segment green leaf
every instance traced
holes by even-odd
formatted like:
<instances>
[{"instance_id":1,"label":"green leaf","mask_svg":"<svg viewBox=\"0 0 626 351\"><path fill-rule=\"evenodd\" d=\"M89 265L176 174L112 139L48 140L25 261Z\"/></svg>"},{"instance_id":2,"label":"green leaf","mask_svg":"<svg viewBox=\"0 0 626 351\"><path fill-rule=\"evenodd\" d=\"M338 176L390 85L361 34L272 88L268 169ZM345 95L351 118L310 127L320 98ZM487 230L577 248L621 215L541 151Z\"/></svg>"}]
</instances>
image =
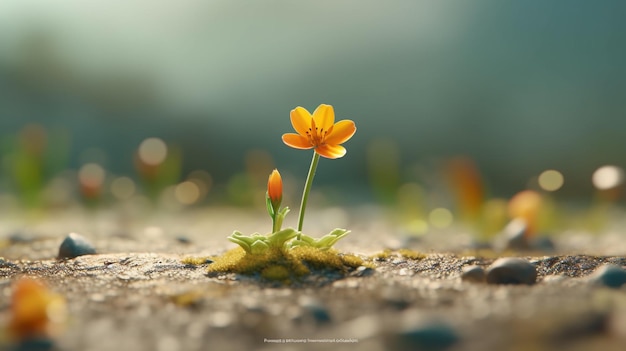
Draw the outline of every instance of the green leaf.
<instances>
[{"instance_id":1,"label":"green leaf","mask_svg":"<svg viewBox=\"0 0 626 351\"><path fill-rule=\"evenodd\" d=\"M298 232L292 228L287 228L272 234L268 237L268 241L270 245L274 247L281 248L285 245L286 242L297 236Z\"/></svg>"},{"instance_id":2,"label":"green leaf","mask_svg":"<svg viewBox=\"0 0 626 351\"><path fill-rule=\"evenodd\" d=\"M269 245L263 240L256 240L250 247L250 253L255 254L262 254L266 252L269 247Z\"/></svg>"},{"instance_id":3,"label":"green leaf","mask_svg":"<svg viewBox=\"0 0 626 351\"><path fill-rule=\"evenodd\" d=\"M338 228L332 231L328 234L319 239L315 239L307 235L301 234L300 240L295 240L291 242L291 247L305 246L309 246L318 248L321 250L327 250L331 248L336 242L348 234L351 231L347 230Z\"/></svg>"},{"instance_id":4,"label":"green leaf","mask_svg":"<svg viewBox=\"0 0 626 351\"><path fill-rule=\"evenodd\" d=\"M227 237L229 241L230 241L240 246L247 252L251 252L251 250L250 243L246 240L244 240L248 238L244 236L240 233L241 232L235 231L231 236Z\"/></svg>"},{"instance_id":5,"label":"green leaf","mask_svg":"<svg viewBox=\"0 0 626 351\"><path fill-rule=\"evenodd\" d=\"M272 205L271 200L268 193L266 191L266 203L267 211L270 216L270 217L274 218L275 214L274 209Z\"/></svg>"}]
</instances>

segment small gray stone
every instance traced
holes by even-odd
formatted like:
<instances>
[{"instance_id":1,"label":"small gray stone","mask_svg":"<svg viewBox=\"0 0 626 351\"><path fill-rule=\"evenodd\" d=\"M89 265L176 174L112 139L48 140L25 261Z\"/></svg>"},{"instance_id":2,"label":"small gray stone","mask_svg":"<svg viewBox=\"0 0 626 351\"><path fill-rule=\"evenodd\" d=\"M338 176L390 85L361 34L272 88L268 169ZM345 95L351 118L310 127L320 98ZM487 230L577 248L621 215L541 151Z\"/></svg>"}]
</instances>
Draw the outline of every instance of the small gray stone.
<instances>
[{"instance_id":1,"label":"small gray stone","mask_svg":"<svg viewBox=\"0 0 626 351\"><path fill-rule=\"evenodd\" d=\"M606 264L601 266L593 273L589 277L591 281L597 284L608 287L613 288L619 288L626 283L626 270L625 270L619 266L612 264Z\"/></svg>"},{"instance_id":2,"label":"small gray stone","mask_svg":"<svg viewBox=\"0 0 626 351\"><path fill-rule=\"evenodd\" d=\"M59 249L58 258L63 259L68 259L73 258L84 255L95 254L96 252L94 247L87 239L80 235L75 233L69 233L65 238L61 244Z\"/></svg>"},{"instance_id":3,"label":"small gray stone","mask_svg":"<svg viewBox=\"0 0 626 351\"><path fill-rule=\"evenodd\" d=\"M55 346L53 341L50 339L41 337L39 338L28 338L19 342L13 350L16 351L52 351L59 350Z\"/></svg>"},{"instance_id":4,"label":"small gray stone","mask_svg":"<svg viewBox=\"0 0 626 351\"><path fill-rule=\"evenodd\" d=\"M175 238L178 243L185 244L191 244L192 242L192 240L186 236L182 235L180 235Z\"/></svg>"},{"instance_id":5,"label":"small gray stone","mask_svg":"<svg viewBox=\"0 0 626 351\"><path fill-rule=\"evenodd\" d=\"M23 232L19 231L11 234L8 239L11 244L15 244L19 243L23 244L28 243L35 241L35 236L31 234L27 234Z\"/></svg>"},{"instance_id":6,"label":"small gray stone","mask_svg":"<svg viewBox=\"0 0 626 351\"><path fill-rule=\"evenodd\" d=\"M529 243L526 235L527 227L526 223L520 219L515 219L510 222L507 225L494 241L494 249L498 251L511 250L529 250Z\"/></svg>"},{"instance_id":7,"label":"small gray stone","mask_svg":"<svg viewBox=\"0 0 626 351\"><path fill-rule=\"evenodd\" d=\"M463 267L461 275L461 280L471 282L481 283L485 282L485 272L483 268L479 266L475 265L472 265Z\"/></svg>"},{"instance_id":8,"label":"small gray stone","mask_svg":"<svg viewBox=\"0 0 626 351\"><path fill-rule=\"evenodd\" d=\"M487 270L486 281L490 284L526 284L531 285L535 283L537 278L537 272L535 266L526 260L521 258L509 257L497 259Z\"/></svg>"},{"instance_id":9,"label":"small gray stone","mask_svg":"<svg viewBox=\"0 0 626 351\"><path fill-rule=\"evenodd\" d=\"M375 272L375 270L369 267L364 266L360 266L350 275L357 277L364 277L373 275Z\"/></svg>"},{"instance_id":10,"label":"small gray stone","mask_svg":"<svg viewBox=\"0 0 626 351\"><path fill-rule=\"evenodd\" d=\"M329 313L327 308L321 302L314 298L304 297L300 299L300 305L306 313L304 314L311 317L316 324L325 324L331 322L331 317Z\"/></svg>"},{"instance_id":11,"label":"small gray stone","mask_svg":"<svg viewBox=\"0 0 626 351\"><path fill-rule=\"evenodd\" d=\"M449 325L441 323L432 323L413 327L402 330L395 334L391 341L391 348L395 350L423 350L436 351L445 350L451 347L460 340L458 333Z\"/></svg>"}]
</instances>

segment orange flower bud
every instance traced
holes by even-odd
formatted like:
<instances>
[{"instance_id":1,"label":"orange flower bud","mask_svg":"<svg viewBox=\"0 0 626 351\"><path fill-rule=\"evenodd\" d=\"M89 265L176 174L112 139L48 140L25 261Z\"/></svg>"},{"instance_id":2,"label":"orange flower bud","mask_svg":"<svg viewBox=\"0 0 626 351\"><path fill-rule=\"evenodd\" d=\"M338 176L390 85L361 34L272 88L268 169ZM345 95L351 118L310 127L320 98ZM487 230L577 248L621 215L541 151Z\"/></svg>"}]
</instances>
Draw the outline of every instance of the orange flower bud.
<instances>
[{"instance_id":1,"label":"orange flower bud","mask_svg":"<svg viewBox=\"0 0 626 351\"><path fill-rule=\"evenodd\" d=\"M283 189L282 180L281 176L277 169L274 169L270 175L268 180L267 193L270 199L273 208L276 213L279 208L282 201L282 193Z\"/></svg>"}]
</instances>

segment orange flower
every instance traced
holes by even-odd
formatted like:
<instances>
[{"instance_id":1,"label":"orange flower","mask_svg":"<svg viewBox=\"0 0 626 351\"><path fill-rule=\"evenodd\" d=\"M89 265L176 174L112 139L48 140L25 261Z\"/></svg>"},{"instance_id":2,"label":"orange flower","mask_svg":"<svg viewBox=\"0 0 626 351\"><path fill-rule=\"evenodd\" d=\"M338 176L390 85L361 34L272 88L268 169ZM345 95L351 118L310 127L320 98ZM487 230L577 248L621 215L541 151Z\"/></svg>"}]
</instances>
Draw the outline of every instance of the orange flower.
<instances>
[{"instance_id":1,"label":"orange flower","mask_svg":"<svg viewBox=\"0 0 626 351\"><path fill-rule=\"evenodd\" d=\"M293 133L289 133L283 134L282 139L285 144L296 149L309 149L314 148L317 153L322 156L330 159L334 159L342 157L346 154L346 149L340 145L350 139L356 131L355 123L351 120L344 120L334 123L335 118L333 106L329 105L321 104L312 115L302 107L297 107L291 111L290 115L291 123L297 134Z\"/></svg>"},{"instance_id":2,"label":"orange flower","mask_svg":"<svg viewBox=\"0 0 626 351\"><path fill-rule=\"evenodd\" d=\"M269 197L273 207L275 211L277 211L282 201L282 192L283 188L282 179L280 174L277 169L274 169L270 175L268 181L267 189L267 193Z\"/></svg>"},{"instance_id":3,"label":"orange flower","mask_svg":"<svg viewBox=\"0 0 626 351\"><path fill-rule=\"evenodd\" d=\"M10 330L17 339L25 339L31 337L38 337L47 336L50 330L55 322L61 322L65 315L65 300L61 297L49 291L47 287L42 283L31 278L22 278L15 282L12 296Z\"/></svg>"}]
</instances>

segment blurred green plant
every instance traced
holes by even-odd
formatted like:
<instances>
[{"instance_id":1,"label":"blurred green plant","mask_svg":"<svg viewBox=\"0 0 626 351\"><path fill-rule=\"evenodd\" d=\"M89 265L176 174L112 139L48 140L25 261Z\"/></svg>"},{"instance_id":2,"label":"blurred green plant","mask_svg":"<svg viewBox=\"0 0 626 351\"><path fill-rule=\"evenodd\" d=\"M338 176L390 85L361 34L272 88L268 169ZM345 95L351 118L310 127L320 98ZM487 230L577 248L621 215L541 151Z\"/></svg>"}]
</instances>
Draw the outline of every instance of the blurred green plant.
<instances>
[{"instance_id":1,"label":"blurred green plant","mask_svg":"<svg viewBox=\"0 0 626 351\"><path fill-rule=\"evenodd\" d=\"M2 165L12 188L14 188L21 203L27 207L37 207L42 205L42 192L48 182L65 168L68 159L69 147L69 138L65 132L60 130L49 133L44 127L38 124L28 124L15 136L7 137L3 142L4 155Z\"/></svg>"},{"instance_id":2,"label":"blurred green plant","mask_svg":"<svg viewBox=\"0 0 626 351\"><path fill-rule=\"evenodd\" d=\"M159 138L148 138L141 143L135 155L135 167L139 176L140 181L149 199L154 203L156 203L164 189L177 183L181 175L182 161L182 153L179 147L175 145L169 145Z\"/></svg>"},{"instance_id":3,"label":"blurred green plant","mask_svg":"<svg viewBox=\"0 0 626 351\"><path fill-rule=\"evenodd\" d=\"M367 148L367 166L370 185L376 198L383 204L389 206L396 204L398 190L400 187L400 158L399 147L395 141L387 139L377 139L370 142Z\"/></svg>"}]
</instances>

